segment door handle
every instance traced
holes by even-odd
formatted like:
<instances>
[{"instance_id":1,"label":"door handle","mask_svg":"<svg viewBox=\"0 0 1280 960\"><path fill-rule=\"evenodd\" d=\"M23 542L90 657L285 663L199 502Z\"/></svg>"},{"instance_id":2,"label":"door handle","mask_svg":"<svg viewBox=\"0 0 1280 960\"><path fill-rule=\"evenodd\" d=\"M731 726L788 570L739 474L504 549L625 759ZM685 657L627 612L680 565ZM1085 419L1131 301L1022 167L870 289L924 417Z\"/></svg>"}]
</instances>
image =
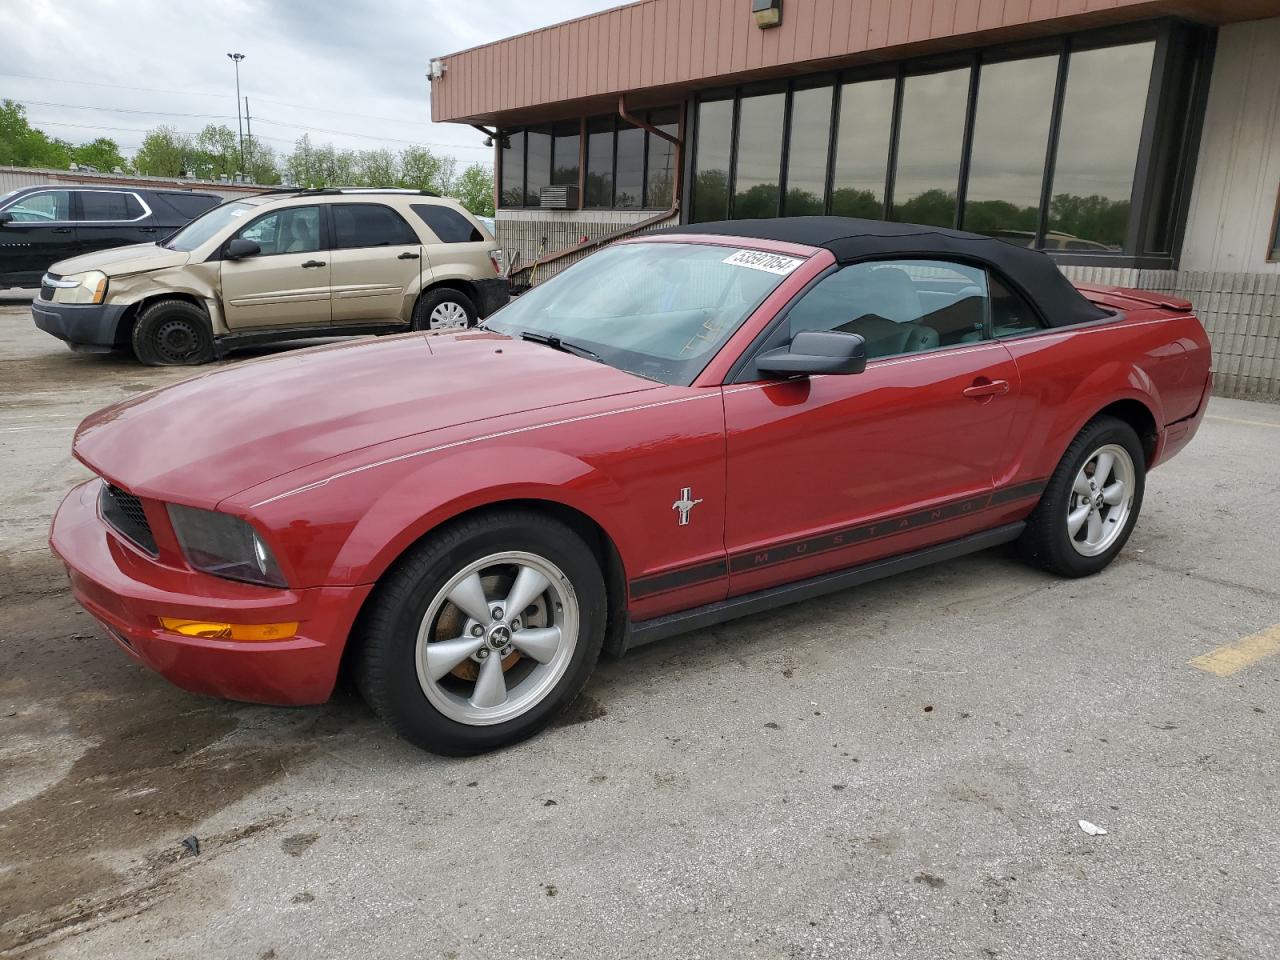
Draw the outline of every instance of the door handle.
<instances>
[{"instance_id":1,"label":"door handle","mask_svg":"<svg viewBox=\"0 0 1280 960\"><path fill-rule=\"evenodd\" d=\"M301 263L301 268L314 268L323 267L327 264L324 261L312 260Z\"/></svg>"},{"instance_id":2,"label":"door handle","mask_svg":"<svg viewBox=\"0 0 1280 960\"><path fill-rule=\"evenodd\" d=\"M157 227L141 227L138 232L145 233L153 233L157 232Z\"/></svg>"},{"instance_id":3,"label":"door handle","mask_svg":"<svg viewBox=\"0 0 1280 960\"><path fill-rule=\"evenodd\" d=\"M420 258L420 254L410 252L406 251L399 254L398 259L403 260L415 260Z\"/></svg>"},{"instance_id":4,"label":"door handle","mask_svg":"<svg viewBox=\"0 0 1280 960\"><path fill-rule=\"evenodd\" d=\"M1010 384L1004 380L991 381L980 377L975 383L962 391L966 398L982 400L1010 393Z\"/></svg>"},{"instance_id":5,"label":"door handle","mask_svg":"<svg viewBox=\"0 0 1280 960\"><path fill-rule=\"evenodd\" d=\"M59 228L54 228L52 232L58 234L68 234L72 232L72 228L68 227L57 227Z\"/></svg>"}]
</instances>

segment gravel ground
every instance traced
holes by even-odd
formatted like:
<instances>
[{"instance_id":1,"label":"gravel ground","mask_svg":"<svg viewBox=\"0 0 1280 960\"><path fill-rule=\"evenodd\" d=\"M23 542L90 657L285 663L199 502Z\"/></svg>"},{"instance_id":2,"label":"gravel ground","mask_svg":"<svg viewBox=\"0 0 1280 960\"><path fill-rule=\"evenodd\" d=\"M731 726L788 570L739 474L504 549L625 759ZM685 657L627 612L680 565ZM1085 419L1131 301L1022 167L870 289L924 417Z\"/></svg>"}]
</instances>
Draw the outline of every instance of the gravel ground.
<instances>
[{"instance_id":1,"label":"gravel ground","mask_svg":"<svg viewBox=\"0 0 1280 960\"><path fill-rule=\"evenodd\" d=\"M26 305L0 305L0 955L63 958L565 957L1252 958L1280 955L1280 656L1220 678L1187 661L1280 622L1280 407L1216 399L1194 445L1150 478L1144 515L1124 555L1098 578L1068 583L1024 567L998 550L649 647L599 669L571 718L526 745L480 758L453 761L424 755L393 739L348 692L321 709L271 709L206 700L174 689L121 656L69 598L63 574L43 544L51 511L83 471L68 454L74 424L94 408L184 376L117 358L74 355L32 327ZM1093 838L1076 826L1081 817L1109 830Z\"/></svg>"}]
</instances>

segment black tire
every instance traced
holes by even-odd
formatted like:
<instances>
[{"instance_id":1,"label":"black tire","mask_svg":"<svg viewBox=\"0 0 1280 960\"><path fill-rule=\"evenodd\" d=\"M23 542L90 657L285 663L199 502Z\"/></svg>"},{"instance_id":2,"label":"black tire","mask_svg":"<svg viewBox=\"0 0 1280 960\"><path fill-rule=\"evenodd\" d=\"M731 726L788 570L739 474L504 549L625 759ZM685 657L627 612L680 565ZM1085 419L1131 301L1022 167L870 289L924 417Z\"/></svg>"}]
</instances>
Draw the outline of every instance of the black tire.
<instances>
[{"instance_id":1,"label":"black tire","mask_svg":"<svg viewBox=\"0 0 1280 960\"><path fill-rule=\"evenodd\" d=\"M204 311L190 302L179 300L162 300L144 307L136 318L131 337L133 353L141 363L151 366L196 365L211 362L214 358L213 340L209 320Z\"/></svg>"},{"instance_id":2,"label":"black tire","mask_svg":"<svg viewBox=\"0 0 1280 960\"><path fill-rule=\"evenodd\" d=\"M1146 459L1139 437L1130 425L1115 417L1099 416L1088 423L1071 443L1049 481L1018 542L1019 553L1025 561L1063 577L1078 578L1096 574L1109 565L1128 540L1140 514L1145 488ZM1108 445L1116 445L1126 450L1132 462L1133 480L1129 509L1118 534L1105 550L1093 556L1085 556L1074 546L1067 525L1067 514L1073 507L1073 486L1077 477L1099 449Z\"/></svg>"},{"instance_id":3,"label":"black tire","mask_svg":"<svg viewBox=\"0 0 1280 960\"><path fill-rule=\"evenodd\" d=\"M455 304L465 312L465 327L460 326L455 329L465 329L475 325L478 317L478 311L472 299L464 293L453 288L437 287L426 291L421 295L415 307L412 320L412 329L417 330L431 330L431 315L436 308L446 304Z\"/></svg>"},{"instance_id":4,"label":"black tire","mask_svg":"<svg viewBox=\"0 0 1280 960\"><path fill-rule=\"evenodd\" d=\"M365 701L399 736L428 751L443 755L464 756L514 744L538 732L579 695L599 658L605 632L606 594L600 563L590 547L571 528L537 512L511 509L488 513L450 525L415 546L382 578L362 613L352 638L355 647L352 664L355 683ZM579 606L577 639L565 672L543 697L514 719L487 725L473 725L445 715L427 697L417 671L417 642L420 625L440 591L466 566L492 554L515 550L534 554L556 565L570 583Z\"/></svg>"}]
</instances>

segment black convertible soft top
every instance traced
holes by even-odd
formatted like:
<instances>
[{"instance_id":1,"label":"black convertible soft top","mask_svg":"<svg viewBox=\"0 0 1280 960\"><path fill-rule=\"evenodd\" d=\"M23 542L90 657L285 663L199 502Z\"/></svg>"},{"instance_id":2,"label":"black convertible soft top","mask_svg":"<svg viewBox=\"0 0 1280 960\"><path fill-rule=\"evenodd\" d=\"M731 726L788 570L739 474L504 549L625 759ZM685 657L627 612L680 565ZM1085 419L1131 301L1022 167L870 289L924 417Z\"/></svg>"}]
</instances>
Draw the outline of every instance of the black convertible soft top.
<instances>
[{"instance_id":1,"label":"black convertible soft top","mask_svg":"<svg viewBox=\"0 0 1280 960\"><path fill-rule=\"evenodd\" d=\"M1095 321L1112 315L1088 301L1066 278L1046 254L994 238L950 229L910 224L828 216L765 219L749 219L690 224L663 230L662 234L701 234L734 236L793 243L828 249L840 263L896 257L931 257L972 262L995 270L1035 303L1048 323L1056 327Z\"/></svg>"}]
</instances>

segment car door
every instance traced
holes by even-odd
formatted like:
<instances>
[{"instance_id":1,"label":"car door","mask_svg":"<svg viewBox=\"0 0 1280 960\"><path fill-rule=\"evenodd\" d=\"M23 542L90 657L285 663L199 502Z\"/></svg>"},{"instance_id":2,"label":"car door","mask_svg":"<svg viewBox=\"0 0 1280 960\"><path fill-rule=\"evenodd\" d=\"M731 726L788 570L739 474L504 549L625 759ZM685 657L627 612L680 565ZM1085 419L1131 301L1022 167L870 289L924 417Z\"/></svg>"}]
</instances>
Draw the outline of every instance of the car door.
<instances>
[{"instance_id":1,"label":"car door","mask_svg":"<svg viewBox=\"0 0 1280 960\"><path fill-rule=\"evenodd\" d=\"M750 364L725 391L728 493L726 531L731 593L737 595L960 537L995 524L989 512L995 476L1005 455L1018 384L1017 369L1005 347L987 337L988 289L986 271L961 264L918 259L854 264L827 275L792 306L765 346L785 345L799 330L839 330L864 336L869 360L862 374L766 380Z\"/></svg>"},{"instance_id":2,"label":"car door","mask_svg":"<svg viewBox=\"0 0 1280 960\"><path fill-rule=\"evenodd\" d=\"M5 283L35 286L53 263L75 256L77 252L71 190L49 189L22 195L8 202L0 212L8 215L0 226L0 271Z\"/></svg>"},{"instance_id":3,"label":"car door","mask_svg":"<svg viewBox=\"0 0 1280 960\"><path fill-rule=\"evenodd\" d=\"M264 327L299 328L312 327L328 329L331 322L330 266L325 224L321 206L284 206L258 216L227 239L248 239L259 246L258 254L233 260L226 257L226 242L220 268L221 293L227 325L233 332Z\"/></svg>"},{"instance_id":4,"label":"car door","mask_svg":"<svg viewBox=\"0 0 1280 960\"><path fill-rule=\"evenodd\" d=\"M398 212L385 204L365 202L331 204L327 208L332 218L334 241L332 255L333 323L339 325L407 320L421 283L422 245L418 235Z\"/></svg>"},{"instance_id":5,"label":"car door","mask_svg":"<svg viewBox=\"0 0 1280 960\"><path fill-rule=\"evenodd\" d=\"M87 253L109 248L156 240L159 234L152 220L152 211L139 195L133 192L98 190L74 190L77 246L80 252Z\"/></svg>"}]
</instances>

